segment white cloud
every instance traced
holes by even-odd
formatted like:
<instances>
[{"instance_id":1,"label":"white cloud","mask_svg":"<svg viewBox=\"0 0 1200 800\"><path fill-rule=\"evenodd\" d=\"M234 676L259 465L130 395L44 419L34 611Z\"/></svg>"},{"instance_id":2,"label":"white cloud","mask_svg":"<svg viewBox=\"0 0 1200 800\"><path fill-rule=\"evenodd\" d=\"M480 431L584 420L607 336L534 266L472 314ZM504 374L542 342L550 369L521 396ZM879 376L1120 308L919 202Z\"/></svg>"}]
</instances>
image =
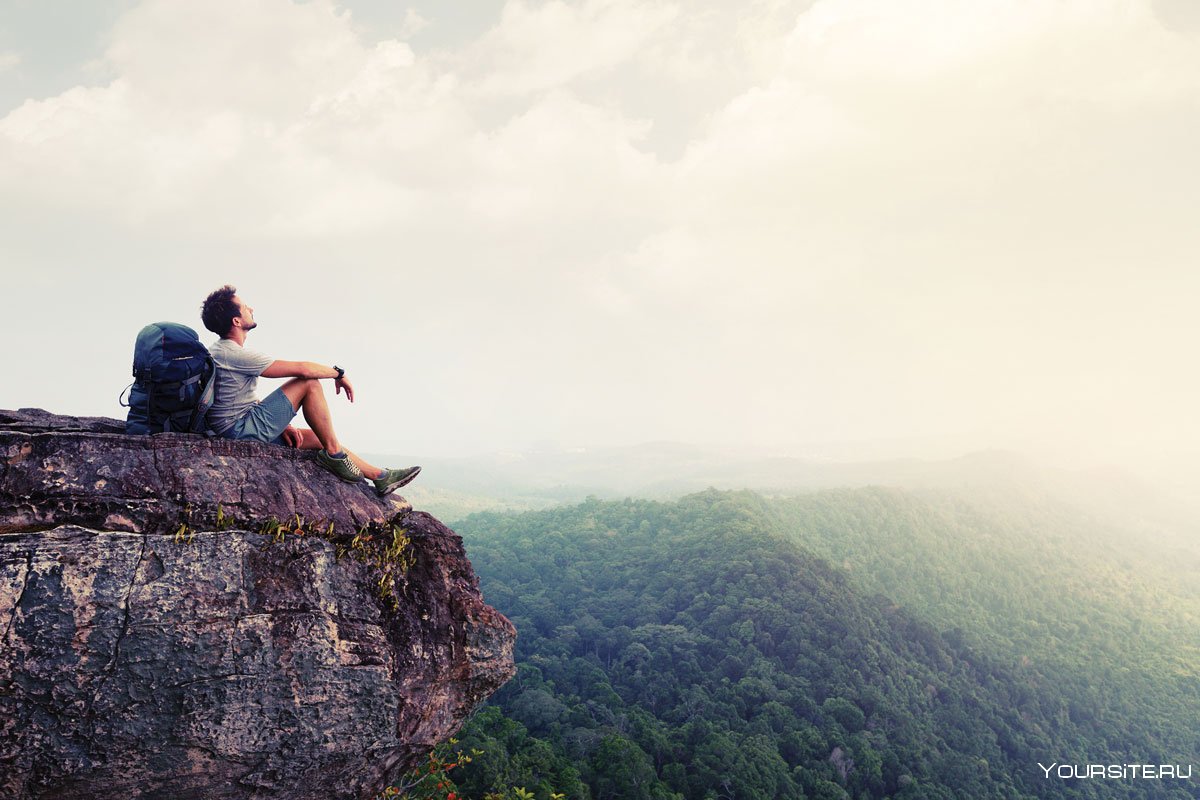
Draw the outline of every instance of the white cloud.
<instances>
[{"instance_id":1,"label":"white cloud","mask_svg":"<svg viewBox=\"0 0 1200 800\"><path fill-rule=\"evenodd\" d=\"M1011 238L1013 223L1030 224L1036 236L1052 236L1054 227L1073 237L1100 215L1121 215L1126 209L1108 193L1129 191L1129 157L1157 165L1197 163L1190 149L1156 147L1163 114L1189 119L1190 100L1200 95L1200 53L1193 44L1164 30L1142 4L1117 0L1107 3L990 2L967 4L936 0L891 4L852 0L822 0L802 15L788 39L783 68L764 85L751 88L719 111L682 160L676 207L691 218L699 236L718 229L717 220L775 219L775 230L791 229L795 243L841 235L851 251L866 236L891 249L898 237L916 246L928 230L947 240L946 256L957 257L956 238L988 236L992 245ZM1027 209L1048 217L1029 221ZM1139 115L1154 121L1139 129Z\"/></svg>"},{"instance_id":2,"label":"white cloud","mask_svg":"<svg viewBox=\"0 0 1200 800\"><path fill-rule=\"evenodd\" d=\"M427 28L430 24L429 20L422 16L416 9L410 8L405 10L405 15L397 35L401 40L409 38Z\"/></svg>"},{"instance_id":3,"label":"white cloud","mask_svg":"<svg viewBox=\"0 0 1200 800\"><path fill-rule=\"evenodd\" d=\"M388 336L395 307L433 350L408 357L445 384L417 409L464 440L484 436L500 417L508 430L568 438L803 438L971 429L1020 422L1052 428L1049 407L1088 406L1113 353L1155 353L1119 368L1131 387L1185 354L1185 318L1172 313L1165 331L1143 307L1121 317L1124 302L1164 305L1198 287L1191 273L1200 160L1190 136L1200 122L1200 56L1195 35L1163 27L1150 0L905 0L665 4L649 0L511 1L493 29L461 49L424 53L397 39L372 44L330 0L148 1L132 9L115 28L103 71L112 81L25 103L0 120L0 178L6 186L6 247L33 235L11 220L37 218L37 234L111 236L108 262L156 267L127 254L155 240L184 263L244 271L301 307L309 284L357 309L371 337ZM352 330L311 342L345 352L369 336ZM745 414L732 414L713 381L753 400ZM664 130L680 144L678 158L656 155ZM1083 411L1069 424L1097 426L1107 411ZM1055 402L1040 403L1031 385L1052 387ZM1169 400L1163 418L1178 421L1185 409ZM468 394L494 398L481 410ZM475 427L448 424L454 412ZM424 23L411 14L406 36Z\"/></svg>"},{"instance_id":4,"label":"white cloud","mask_svg":"<svg viewBox=\"0 0 1200 800\"><path fill-rule=\"evenodd\" d=\"M333 91L360 70L369 53L354 33L348 12L339 12L330 0L297 4L284 0L222 0L200 4L179 0L150 0L137 6L117 23L106 57L113 69L158 108L184 114L231 108L269 120L303 113L313 98Z\"/></svg>"},{"instance_id":5,"label":"white cloud","mask_svg":"<svg viewBox=\"0 0 1200 800\"><path fill-rule=\"evenodd\" d=\"M759 411L770 427L787 418L806 425L796 400L824 390L844 405L837 413L826 407L827 425L849 437L926 428L1003 430L1005 436L1119 436L1170 441L1188 412L1176 402L1163 419L1113 434L1110 408L1137 406L1124 395L1128 387L1152 382L1162 363L1122 361L1123 382L1107 398L1095 396L1113 353L1127 348L1184 355L1173 340L1148 331L1139 313L1124 309L1133 276L1152 274L1167 293L1145 292L1159 304L1193 281L1186 256L1199 243L1182 210L1194 202L1200 157L1172 132L1195 129L1200 58L1195 41L1164 29L1144 3L954 3L937 0L891 4L853 0L823 0L799 16L774 74L725 104L691 145L674 173L670 227L632 255L628 266L703 320L702 330L732 319L739 335L713 345L714 360L741 364L741 375L770 375L777 390ZM789 359L801 369L776 376L772 367Z\"/></svg>"},{"instance_id":6,"label":"white cloud","mask_svg":"<svg viewBox=\"0 0 1200 800\"><path fill-rule=\"evenodd\" d=\"M505 6L499 24L470 48L463 58L467 72L484 95L520 94L560 87L580 77L612 69L636 56L640 48L677 17L679 9L671 4L633 0L587 0L574 4L556 0L535 4L522 0L509 0Z\"/></svg>"},{"instance_id":7,"label":"white cloud","mask_svg":"<svg viewBox=\"0 0 1200 800\"><path fill-rule=\"evenodd\" d=\"M445 202L456 202L464 223L550 223L557 214L594 207L601 191L642 191L628 182L648 161L628 145L645 127L555 91L518 108L493 131L483 127L466 98L486 90L477 85L467 87L453 69L418 60L406 43L388 40L371 47L355 37L347 14L320 0L297 6L283 0L195 4L157 0L138 7L119 23L107 56L118 78L106 86L73 89L55 97L28 102L0 121L0 149L15 185L24 180L23 199L95 209L128 222L282 236L317 236L421 224L422 212L445 214ZM597 3L552 38L551 59L563 54L559 35L577 34L593 17L615 29L644 21L644 14L627 21L611 4ZM510 43L524 22L540 29L518 5L492 37ZM605 60L608 49L631 46L613 32L584 61ZM551 22L574 11L547 12ZM585 66L566 67L565 81Z\"/></svg>"}]
</instances>

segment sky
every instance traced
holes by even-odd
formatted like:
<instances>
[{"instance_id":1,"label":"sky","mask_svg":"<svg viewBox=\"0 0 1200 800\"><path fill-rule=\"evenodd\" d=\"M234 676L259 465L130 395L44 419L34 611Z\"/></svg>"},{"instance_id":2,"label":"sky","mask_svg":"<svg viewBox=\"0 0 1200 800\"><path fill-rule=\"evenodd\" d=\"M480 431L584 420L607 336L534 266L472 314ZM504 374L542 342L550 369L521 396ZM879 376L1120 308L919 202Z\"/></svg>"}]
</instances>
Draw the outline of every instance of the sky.
<instances>
[{"instance_id":1,"label":"sky","mask_svg":"<svg viewBox=\"0 0 1200 800\"><path fill-rule=\"evenodd\" d=\"M225 282L236 285L260 322L246 344L279 358L341 364L356 383L356 403L332 402L341 440L361 451L442 455L667 441L748 445L801 456L844 443L871 443L873 456L933 456L997 447L1082 463L1168 463L1186 471L1200 454L1196 363L1200 186L1200 5L1188 0L692 0L463 0L459 2L232 0L2 0L0 7L0 322L7 376L0 384L0 406L119 417L137 330L162 319L197 328L202 297Z\"/></svg>"}]
</instances>

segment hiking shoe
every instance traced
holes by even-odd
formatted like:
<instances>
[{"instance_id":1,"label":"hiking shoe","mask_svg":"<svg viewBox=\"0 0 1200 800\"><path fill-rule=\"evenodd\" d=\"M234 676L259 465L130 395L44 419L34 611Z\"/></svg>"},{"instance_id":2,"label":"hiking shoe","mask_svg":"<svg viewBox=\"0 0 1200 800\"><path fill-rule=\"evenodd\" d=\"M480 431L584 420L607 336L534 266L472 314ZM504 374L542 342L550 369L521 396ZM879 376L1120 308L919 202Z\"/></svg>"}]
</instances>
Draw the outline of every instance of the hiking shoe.
<instances>
[{"instance_id":1,"label":"hiking shoe","mask_svg":"<svg viewBox=\"0 0 1200 800\"><path fill-rule=\"evenodd\" d=\"M380 477L372 480L378 496L382 497L389 494L398 488L406 485L416 478L421 470L421 466L415 466L403 469L385 469Z\"/></svg>"},{"instance_id":2,"label":"hiking shoe","mask_svg":"<svg viewBox=\"0 0 1200 800\"><path fill-rule=\"evenodd\" d=\"M348 455L343 454L340 458L332 456L324 450L319 450L316 455L316 462L345 482L354 483L362 482L363 474L359 468Z\"/></svg>"}]
</instances>

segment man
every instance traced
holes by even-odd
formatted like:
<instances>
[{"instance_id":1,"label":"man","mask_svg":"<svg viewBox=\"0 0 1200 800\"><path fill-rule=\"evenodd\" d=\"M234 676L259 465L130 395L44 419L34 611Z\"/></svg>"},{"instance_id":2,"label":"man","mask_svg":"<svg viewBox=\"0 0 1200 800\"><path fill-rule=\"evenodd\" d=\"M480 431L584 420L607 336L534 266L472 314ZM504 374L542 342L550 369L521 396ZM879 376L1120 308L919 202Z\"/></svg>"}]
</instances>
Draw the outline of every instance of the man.
<instances>
[{"instance_id":1,"label":"man","mask_svg":"<svg viewBox=\"0 0 1200 800\"><path fill-rule=\"evenodd\" d=\"M345 481L358 484L365 477L373 483L377 494L382 497L412 481L420 471L419 465L403 469L380 469L342 447L334 431L329 410L320 381L333 378L336 393L345 392L347 399L353 402L353 388L341 367L321 365L313 362L277 360L244 347L247 334L257 326L253 316L254 310L237 296L235 287L227 285L209 294L202 307L203 325L222 338L208 347L216 366L215 396L207 418L209 426L218 434L232 439L249 439L304 449L317 449L317 463ZM291 378L260 402L255 391L259 376L269 378ZM294 428L289 422L301 411L312 430Z\"/></svg>"}]
</instances>

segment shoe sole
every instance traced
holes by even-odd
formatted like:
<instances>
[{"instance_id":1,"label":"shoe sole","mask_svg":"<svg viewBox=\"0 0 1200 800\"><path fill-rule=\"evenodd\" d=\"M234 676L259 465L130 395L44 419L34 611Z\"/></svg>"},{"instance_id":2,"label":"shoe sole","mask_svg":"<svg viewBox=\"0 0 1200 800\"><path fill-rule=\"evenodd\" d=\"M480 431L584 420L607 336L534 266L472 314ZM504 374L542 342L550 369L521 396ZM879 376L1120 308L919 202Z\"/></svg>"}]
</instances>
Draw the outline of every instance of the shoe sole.
<instances>
[{"instance_id":1,"label":"shoe sole","mask_svg":"<svg viewBox=\"0 0 1200 800\"><path fill-rule=\"evenodd\" d=\"M377 491L376 494L381 497L387 496L396 490L411 483L420 473L421 470L419 466L412 474L397 482L391 485L381 493Z\"/></svg>"}]
</instances>

